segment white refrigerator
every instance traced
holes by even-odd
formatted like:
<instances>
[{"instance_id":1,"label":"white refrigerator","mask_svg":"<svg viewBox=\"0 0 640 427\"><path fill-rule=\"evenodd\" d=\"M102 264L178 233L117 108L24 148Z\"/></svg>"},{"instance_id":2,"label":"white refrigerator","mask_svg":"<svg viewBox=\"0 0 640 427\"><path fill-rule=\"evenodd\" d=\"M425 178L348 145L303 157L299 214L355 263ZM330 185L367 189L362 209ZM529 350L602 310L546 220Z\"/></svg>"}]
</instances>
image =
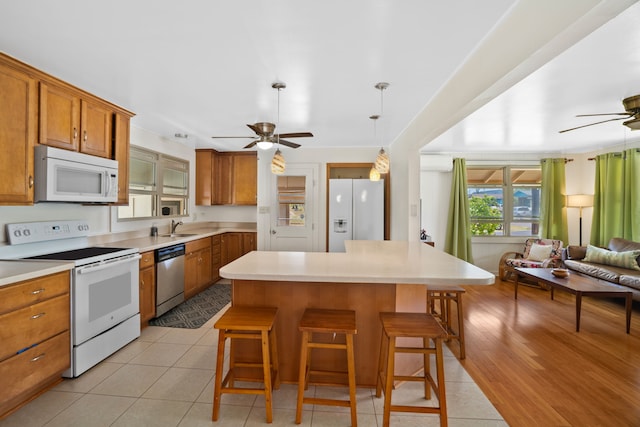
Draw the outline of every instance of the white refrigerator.
<instances>
[{"instance_id":1,"label":"white refrigerator","mask_svg":"<svg viewBox=\"0 0 640 427\"><path fill-rule=\"evenodd\" d=\"M384 179L374 182L367 179L330 179L329 186L329 252L345 252L344 241L349 240L384 240Z\"/></svg>"}]
</instances>

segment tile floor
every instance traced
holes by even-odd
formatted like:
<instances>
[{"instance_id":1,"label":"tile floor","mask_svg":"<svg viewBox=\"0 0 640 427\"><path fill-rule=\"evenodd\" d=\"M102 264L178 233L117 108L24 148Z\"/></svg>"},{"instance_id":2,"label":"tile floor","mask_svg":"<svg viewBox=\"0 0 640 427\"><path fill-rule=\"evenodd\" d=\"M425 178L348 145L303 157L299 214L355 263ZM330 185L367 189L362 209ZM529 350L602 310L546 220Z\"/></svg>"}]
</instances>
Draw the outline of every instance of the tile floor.
<instances>
[{"instance_id":1,"label":"tile floor","mask_svg":"<svg viewBox=\"0 0 640 427\"><path fill-rule=\"evenodd\" d=\"M142 331L141 337L76 379L67 379L0 422L0 427L73 426L84 427L105 426L130 427L149 426L157 427L166 426L194 427L201 426L248 426L265 425L264 397L252 395L223 395L220 419L215 424L211 419L217 332L212 328L216 316L197 330L157 327L148 327ZM469 376L450 351L445 347L445 370L449 425L453 427L507 426L500 415ZM351 425L348 408L305 405L301 426L328 427ZM358 388L358 426L363 427L382 426L383 399L375 398L375 390ZM274 391L274 415L273 426L294 425L297 386L283 384L279 390ZM439 419L436 415L391 413L391 425L407 427L414 426L439 426ZM393 402L428 402L420 398L421 383L407 383L393 392ZM325 396L347 392L341 388L310 387L308 393Z\"/></svg>"}]
</instances>

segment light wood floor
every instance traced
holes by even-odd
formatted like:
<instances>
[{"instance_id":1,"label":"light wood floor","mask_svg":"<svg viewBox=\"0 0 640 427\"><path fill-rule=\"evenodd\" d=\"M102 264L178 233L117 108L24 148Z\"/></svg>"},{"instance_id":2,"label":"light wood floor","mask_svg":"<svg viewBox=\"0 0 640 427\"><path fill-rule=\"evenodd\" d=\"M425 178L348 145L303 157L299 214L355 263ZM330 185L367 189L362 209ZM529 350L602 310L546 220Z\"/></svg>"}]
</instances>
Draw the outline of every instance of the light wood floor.
<instances>
[{"instance_id":1,"label":"light wood floor","mask_svg":"<svg viewBox=\"0 0 640 427\"><path fill-rule=\"evenodd\" d=\"M635 301L630 334L625 334L625 319L623 301L583 298L580 332L575 332L575 297L556 290L555 300L551 301L548 291L520 285L518 300L513 299L513 283L497 280L494 286L467 286L464 298L466 345L466 357L462 364L510 426L640 426L640 305ZM457 355L457 343L450 346Z\"/></svg>"}]
</instances>

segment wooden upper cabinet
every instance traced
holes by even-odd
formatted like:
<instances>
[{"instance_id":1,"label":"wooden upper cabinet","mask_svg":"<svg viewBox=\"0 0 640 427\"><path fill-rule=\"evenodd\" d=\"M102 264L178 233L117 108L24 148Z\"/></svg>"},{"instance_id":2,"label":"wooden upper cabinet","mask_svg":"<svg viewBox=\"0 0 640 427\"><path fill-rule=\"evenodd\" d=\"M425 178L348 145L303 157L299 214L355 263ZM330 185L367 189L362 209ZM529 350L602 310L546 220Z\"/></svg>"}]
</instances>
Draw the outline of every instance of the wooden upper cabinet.
<instances>
[{"instance_id":1,"label":"wooden upper cabinet","mask_svg":"<svg viewBox=\"0 0 640 427\"><path fill-rule=\"evenodd\" d=\"M64 89L48 83L40 82L40 144L76 151L79 149L80 120L80 98L74 94Z\"/></svg>"},{"instance_id":2,"label":"wooden upper cabinet","mask_svg":"<svg viewBox=\"0 0 640 427\"><path fill-rule=\"evenodd\" d=\"M257 205L257 156L255 152L250 153L239 153L234 156L233 167L233 204L240 205Z\"/></svg>"},{"instance_id":3,"label":"wooden upper cabinet","mask_svg":"<svg viewBox=\"0 0 640 427\"><path fill-rule=\"evenodd\" d=\"M81 123L80 146L80 152L87 154L108 158L112 158L112 141L111 134L112 130L113 112L108 106L85 100L81 100Z\"/></svg>"},{"instance_id":4,"label":"wooden upper cabinet","mask_svg":"<svg viewBox=\"0 0 640 427\"><path fill-rule=\"evenodd\" d=\"M0 205L17 205L32 204L34 196L33 187L33 148L37 140L37 82L30 74L12 66L5 62L5 58L0 55Z\"/></svg>"},{"instance_id":5,"label":"wooden upper cabinet","mask_svg":"<svg viewBox=\"0 0 640 427\"><path fill-rule=\"evenodd\" d=\"M113 149L114 159L118 161L118 196L117 205L128 205L129 201L129 166L130 128L130 117L120 113L114 115L114 138Z\"/></svg>"},{"instance_id":6,"label":"wooden upper cabinet","mask_svg":"<svg viewBox=\"0 0 640 427\"><path fill-rule=\"evenodd\" d=\"M257 154L253 152L219 152L207 149L198 149L196 153L196 205L257 205Z\"/></svg>"},{"instance_id":7,"label":"wooden upper cabinet","mask_svg":"<svg viewBox=\"0 0 640 427\"><path fill-rule=\"evenodd\" d=\"M213 205L213 187L214 183L213 176L213 158L215 154L213 150L196 149L196 184L195 205Z\"/></svg>"},{"instance_id":8,"label":"wooden upper cabinet","mask_svg":"<svg viewBox=\"0 0 640 427\"><path fill-rule=\"evenodd\" d=\"M232 153L218 153L216 157L214 165L214 183L215 187L214 200L214 204L219 205L228 205L233 203L232 184L233 158Z\"/></svg>"},{"instance_id":9,"label":"wooden upper cabinet","mask_svg":"<svg viewBox=\"0 0 640 427\"><path fill-rule=\"evenodd\" d=\"M40 143L46 145L74 151L79 151L86 154L108 158L112 158L112 140L111 136L113 116L113 110L106 105L96 101L85 99L73 90L43 81L40 85Z\"/></svg>"}]
</instances>

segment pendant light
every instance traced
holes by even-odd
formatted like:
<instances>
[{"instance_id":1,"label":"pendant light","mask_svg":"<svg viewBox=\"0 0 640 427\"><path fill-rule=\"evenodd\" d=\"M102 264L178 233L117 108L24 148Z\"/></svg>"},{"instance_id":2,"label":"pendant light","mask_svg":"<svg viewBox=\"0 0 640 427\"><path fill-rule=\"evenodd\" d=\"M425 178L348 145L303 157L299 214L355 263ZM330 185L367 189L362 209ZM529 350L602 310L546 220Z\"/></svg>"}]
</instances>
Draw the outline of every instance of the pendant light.
<instances>
[{"instance_id":1,"label":"pendant light","mask_svg":"<svg viewBox=\"0 0 640 427\"><path fill-rule=\"evenodd\" d=\"M276 142L277 148L272 159L271 166L271 171L273 174L280 175L284 173L286 165L285 160L279 148L279 134L276 134ZM286 84L282 82L275 82L272 84L272 88L277 89L278 93L277 110L277 118L276 129L279 129L280 103L280 90L286 88Z\"/></svg>"},{"instance_id":2,"label":"pendant light","mask_svg":"<svg viewBox=\"0 0 640 427\"><path fill-rule=\"evenodd\" d=\"M384 174L389 172L389 158L388 154L384 150L384 148L381 148L375 161L374 165L375 169L380 173L378 174ZM383 82L378 82L374 87L380 91L381 100L380 115L384 114L383 113L383 91L389 87L389 83Z\"/></svg>"},{"instance_id":3,"label":"pendant light","mask_svg":"<svg viewBox=\"0 0 640 427\"><path fill-rule=\"evenodd\" d=\"M370 181L379 181L380 179L380 173L377 168L375 163L374 163L371 168L370 172L369 173L369 177ZM372 120L373 120L374 130L374 142L376 138L376 122L380 116L378 115L372 115L368 117Z\"/></svg>"}]
</instances>

